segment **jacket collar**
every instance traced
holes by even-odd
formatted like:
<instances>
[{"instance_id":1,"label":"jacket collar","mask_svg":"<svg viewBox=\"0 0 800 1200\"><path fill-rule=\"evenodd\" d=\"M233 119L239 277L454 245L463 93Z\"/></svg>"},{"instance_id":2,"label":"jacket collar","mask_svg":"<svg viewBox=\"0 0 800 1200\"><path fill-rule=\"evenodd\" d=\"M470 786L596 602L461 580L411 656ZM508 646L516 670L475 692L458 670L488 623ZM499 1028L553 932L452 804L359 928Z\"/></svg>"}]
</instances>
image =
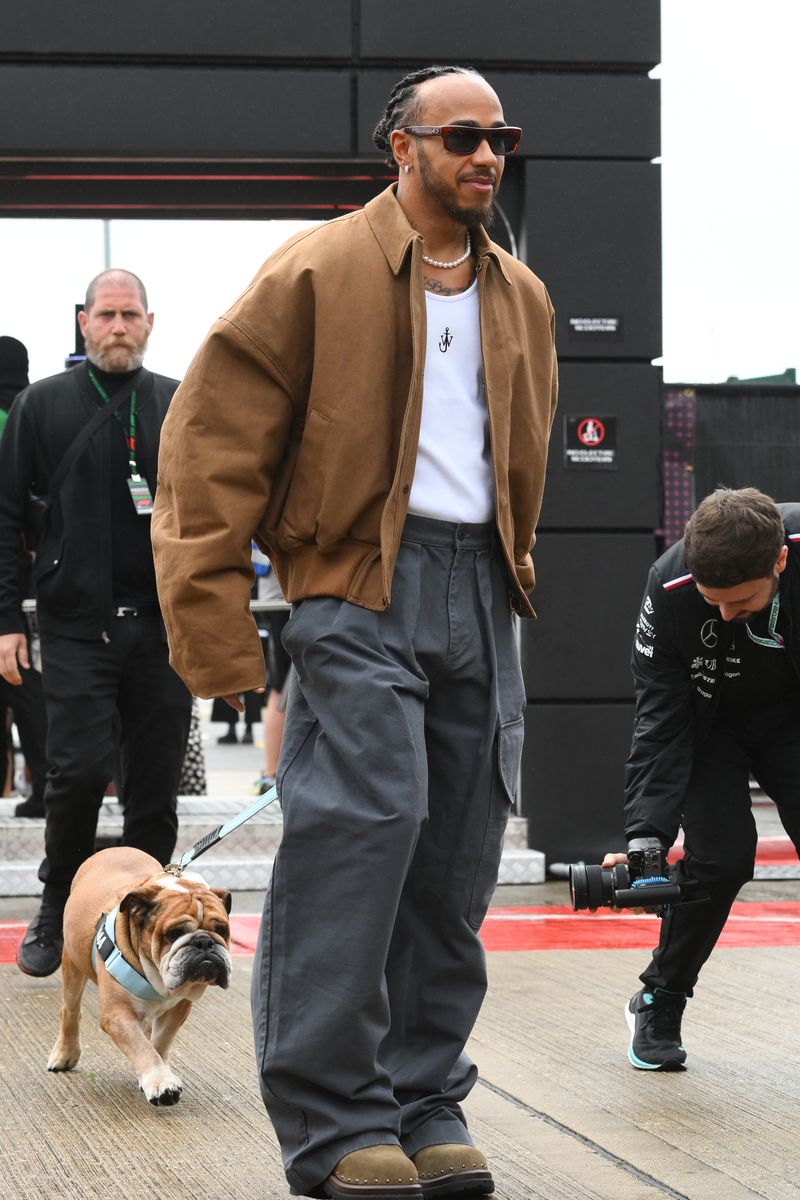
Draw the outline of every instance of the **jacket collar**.
<instances>
[{"instance_id":1,"label":"jacket collar","mask_svg":"<svg viewBox=\"0 0 800 1200\"><path fill-rule=\"evenodd\" d=\"M398 275L403 266L407 254L415 241L421 243L422 237L410 224L396 197L397 184L394 183L366 204L364 212L371 229L382 250L393 273ZM469 229L476 254L479 258L492 258L496 263L505 281L511 286L512 281L506 270L497 246L490 239L483 226L478 225Z\"/></svg>"},{"instance_id":2,"label":"jacket collar","mask_svg":"<svg viewBox=\"0 0 800 1200\"><path fill-rule=\"evenodd\" d=\"M88 358L63 373L73 378L79 390L85 397L90 398L95 405L103 403L96 389L89 378L88 369L90 364ZM141 367L136 389L137 399L137 409L139 409L150 400L153 393L153 375L147 368ZM114 390L110 394L113 400Z\"/></svg>"}]
</instances>

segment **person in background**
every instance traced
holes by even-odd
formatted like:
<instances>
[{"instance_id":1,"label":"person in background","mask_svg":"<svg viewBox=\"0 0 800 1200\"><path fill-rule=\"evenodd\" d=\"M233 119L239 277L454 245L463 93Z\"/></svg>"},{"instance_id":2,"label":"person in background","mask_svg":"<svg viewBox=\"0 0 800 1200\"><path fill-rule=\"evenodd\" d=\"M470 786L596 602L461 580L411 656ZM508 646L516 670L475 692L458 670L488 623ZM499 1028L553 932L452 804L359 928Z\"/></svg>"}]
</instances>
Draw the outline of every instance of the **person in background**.
<instances>
[{"instance_id":1,"label":"person in background","mask_svg":"<svg viewBox=\"0 0 800 1200\"><path fill-rule=\"evenodd\" d=\"M88 360L73 369L30 385L14 400L0 444L0 674L17 689L31 670L15 566L30 493L49 498L38 540L34 572L45 698L48 718L45 855L38 875L43 884L42 905L17 949L17 964L27 975L48 976L61 961L63 908L76 870L94 851L99 809L114 768L113 759L118 731L122 774L123 844L143 849L165 864L171 860L177 833L177 788L190 722L191 696L169 664L157 595L150 536L150 523L161 425L178 382L141 367L153 322L142 280L126 270L108 270L91 280L79 318ZM82 448L55 495L50 495L50 480L75 438L94 420L93 435Z\"/></svg>"},{"instance_id":2,"label":"person in background","mask_svg":"<svg viewBox=\"0 0 800 1200\"><path fill-rule=\"evenodd\" d=\"M266 638L265 646L267 670L266 700L263 719L264 765L255 789L256 794L265 794L275 783L285 723L286 691L291 661L282 641L282 633L289 619L289 608L276 608L259 612L257 618L261 635ZM286 604L275 573L267 557L255 548L253 556L259 600L274 603Z\"/></svg>"},{"instance_id":3,"label":"person in background","mask_svg":"<svg viewBox=\"0 0 800 1200\"><path fill-rule=\"evenodd\" d=\"M29 367L28 353L24 344L15 337L0 335L0 437L5 425L11 405L16 397L29 383L28 371Z\"/></svg>"},{"instance_id":4,"label":"person in background","mask_svg":"<svg viewBox=\"0 0 800 1200\"><path fill-rule=\"evenodd\" d=\"M751 774L775 803L786 832L800 853L800 503L778 504L755 488L718 489L702 501L686 526L684 538L670 547L651 569L635 632L632 661L636 703L632 746L626 769L626 834L629 851L649 852L663 864L681 826L684 832L684 855L680 869L709 895L707 902L671 905L661 921L659 944L640 978L643 985L626 1004L630 1064L642 1070L682 1070L688 1057L681 1038L681 1020L702 968L716 944L740 887L753 877L757 838L749 785ZM626 854L609 852L603 866L626 861Z\"/></svg>"},{"instance_id":5,"label":"person in background","mask_svg":"<svg viewBox=\"0 0 800 1200\"><path fill-rule=\"evenodd\" d=\"M239 698L243 707L244 723L241 744L252 745L254 741L253 725L261 722L266 690L264 686L243 693ZM237 728L240 712L231 706L225 699L218 697L213 702L210 717L212 723L227 723L228 730L217 738L218 744L238 744ZM261 554L256 545L252 542L251 551L255 579L251 591L251 600L258 600L262 578L269 569L268 560ZM260 614L256 617L266 665L266 648L267 632L263 625Z\"/></svg>"},{"instance_id":6,"label":"person in background","mask_svg":"<svg viewBox=\"0 0 800 1200\"><path fill-rule=\"evenodd\" d=\"M14 785L14 756L11 724L16 725L24 763L23 777L30 775L30 789L28 795L15 806L14 815L21 818L41 818L45 816L44 797L46 770L46 750L47 722L41 674L32 667L23 676L20 686L14 686L0 675L0 713L10 755L11 785ZM12 404L18 394L28 386L28 354L25 345L14 337L0 335L0 440ZM20 536L17 546L17 589L20 599L32 599L31 572L32 558ZM26 632L30 634L30 620L20 614ZM28 635L27 656L32 657L31 639Z\"/></svg>"}]
</instances>

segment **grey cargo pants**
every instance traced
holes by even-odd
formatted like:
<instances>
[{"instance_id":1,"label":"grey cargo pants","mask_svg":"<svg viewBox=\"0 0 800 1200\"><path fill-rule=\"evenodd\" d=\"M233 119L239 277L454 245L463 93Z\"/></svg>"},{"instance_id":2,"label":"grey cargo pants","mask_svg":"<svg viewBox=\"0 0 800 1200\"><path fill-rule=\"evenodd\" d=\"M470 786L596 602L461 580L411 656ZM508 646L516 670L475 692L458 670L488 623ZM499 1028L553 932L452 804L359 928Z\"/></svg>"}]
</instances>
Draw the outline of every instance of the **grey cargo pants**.
<instances>
[{"instance_id":1,"label":"grey cargo pants","mask_svg":"<svg viewBox=\"0 0 800 1200\"><path fill-rule=\"evenodd\" d=\"M296 606L283 637L296 669L278 775L285 827L266 901L254 969L252 996L255 1043L262 1095L282 1148L287 1177L293 1194L325 1195L318 1188L344 1154L371 1145L398 1142L409 1156L429 1144L471 1142L460 1105L478 1076L464 1049L486 991L485 959L478 933L496 883L502 843L522 751L524 692L509 603L507 575L493 525L455 525L426 518L408 517L394 575L392 606L380 614L334 598L310 598Z\"/></svg>"}]
</instances>

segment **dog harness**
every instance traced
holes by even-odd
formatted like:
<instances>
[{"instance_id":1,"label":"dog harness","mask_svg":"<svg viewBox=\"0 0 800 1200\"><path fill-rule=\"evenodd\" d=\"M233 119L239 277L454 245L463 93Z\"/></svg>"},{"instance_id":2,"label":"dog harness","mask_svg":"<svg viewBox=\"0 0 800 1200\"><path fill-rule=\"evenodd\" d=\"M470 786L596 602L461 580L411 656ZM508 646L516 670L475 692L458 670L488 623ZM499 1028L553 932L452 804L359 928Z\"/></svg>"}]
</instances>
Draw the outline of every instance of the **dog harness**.
<instances>
[{"instance_id":1,"label":"dog harness","mask_svg":"<svg viewBox=\"0 0 800 1200\"><path fill-rule=\"evenodd\" d=\"M119 909L116 905L110 913L101 915L97 923L92 949L92 964L96 974L98 953L103 960L107 971L118 983L139 998L145 1000L164 1000L165 996L152 987L148 980L125 959L115 943L115 922ZM183 854L179 862L168 864L163 870L178 878L194 859L217 843L242 824L278 798L278 789L274 786L255 800L244 810L235 817L208 833Z\"/></svg>"},{"instance_id":2,"label":"dog harness","mask_svg":"<svg viewBox=\"0 0 800 1200\"><path fill-rule=\"evenodd\" d=\"M98 953L103 960L107 971L118 983L142 1000L163 1001L166 996L156 990L143 975L126 961L115 942L115 922L119 909L116 905L108 914L102 914L97 923L92 949L92 962L93 968L97 974L97 957Z\"/></svg>"}]
</instances>

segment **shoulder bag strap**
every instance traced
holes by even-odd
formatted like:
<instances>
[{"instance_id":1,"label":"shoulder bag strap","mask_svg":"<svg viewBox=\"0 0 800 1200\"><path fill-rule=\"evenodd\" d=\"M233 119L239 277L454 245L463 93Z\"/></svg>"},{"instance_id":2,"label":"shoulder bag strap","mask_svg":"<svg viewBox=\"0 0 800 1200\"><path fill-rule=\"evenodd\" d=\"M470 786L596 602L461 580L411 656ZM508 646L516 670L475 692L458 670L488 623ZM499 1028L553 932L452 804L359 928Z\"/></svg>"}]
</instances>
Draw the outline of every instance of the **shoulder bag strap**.
<instances>
[{"instance_id":1,"label":"shoulder bag strap","mask_svg":"<svg viewBox=\"0 0 800 1200\"><path fill-rule=\"evenodd\" d=\"M103 404L74 438L54 471L49 484L47 496L48 505L53 503L69 471L85 446L95 433L130 397L144 376L141 368L132 379L109 401Z\"/></svg>"}]
</instances>

